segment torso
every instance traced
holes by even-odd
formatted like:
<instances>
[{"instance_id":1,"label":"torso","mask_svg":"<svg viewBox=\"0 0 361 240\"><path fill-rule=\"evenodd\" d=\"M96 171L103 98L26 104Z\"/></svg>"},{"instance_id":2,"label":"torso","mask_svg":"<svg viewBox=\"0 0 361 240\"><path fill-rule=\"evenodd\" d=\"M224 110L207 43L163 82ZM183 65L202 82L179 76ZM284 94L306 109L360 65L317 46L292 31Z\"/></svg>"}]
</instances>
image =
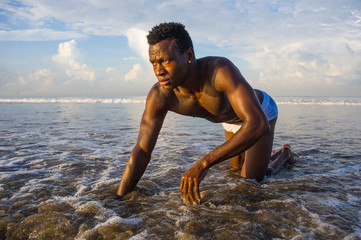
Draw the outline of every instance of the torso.
<instances>
[{"instance_id":1,"label":"torso","mask_svg":"<svg viewBox=\"0 0 361 240\"><path fill-rule=\"evenodd\" d=\"M169 110L183 115L198 117L206 119L213 122L224 122L231 121L239 122L240 120L234 112L227 98L226 94L219 92L211 95L205 92L203 92L197 96L189 96L184 94L176 88L174 91L173 101L170 101L174 104L169 105Z\"/></svg>"},{"instance_id":2,"label":"torso","mask_svg":"<svg viewBox=\"0 0 361 240\"><path fill-rule=\"evenodd\" d=\"M208 74L201 74L201 86L199 90L193 93L185 93L179 88L172 89L170 93L167 94L168 109L179 114L196 117L204 118L210 121L218 123L220 122L237 123L242 122L234 111L230 103L226 94L215 89L213 76L217 68L217 58L210 57L198 60L202 71ZM262 103L263 95L259 90L255 90L258 98Z\"/></svg>"}]
</instances>

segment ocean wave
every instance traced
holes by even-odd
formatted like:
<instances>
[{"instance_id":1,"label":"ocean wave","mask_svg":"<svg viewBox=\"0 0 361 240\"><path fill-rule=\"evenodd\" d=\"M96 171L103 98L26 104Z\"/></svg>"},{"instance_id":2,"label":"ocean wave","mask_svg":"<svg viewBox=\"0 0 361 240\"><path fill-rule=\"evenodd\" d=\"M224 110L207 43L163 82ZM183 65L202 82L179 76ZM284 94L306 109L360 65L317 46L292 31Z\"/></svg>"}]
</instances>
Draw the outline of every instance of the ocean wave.
<instances>
[{"instance_id":1,"label":"ocean wave","mask_svg":"<svg viewBox=\"0 0 361 240\"><path fill-rule=\"evenodd\" d=\"M114 104L140 103L145 103L147 97L143 96L143 97L114 98L0 98L0 103L91 103ZM361 97L274 97L277 104L282 105L316 105L320 105L357 106L361 106Z\"/></svg>"},{"instance_id":2,"label":"ocean wave","mask_svg":"<svg viewBox=\"0 0 361 240\"><path fill-rule=\"evenodd\" d=\"M320 105L341 106L361 106L361 98L357 97L352 98L350 97L343 97L345 98L339 97L287 97L275 97L275 101L276 101L278 105L309 105Z\"/></svg>"},{"instance_id":3,"label":"ocean wave","mask_svg":"<svg viewBox=\"0 0 361 240\"><path fill-rule=\"evenodd\" d=\"M0 99L0 103L101 103L105 104L134 103L145 103L145 97L132 97L130 98L4 98Z\"/></svg>"}]
</instances>

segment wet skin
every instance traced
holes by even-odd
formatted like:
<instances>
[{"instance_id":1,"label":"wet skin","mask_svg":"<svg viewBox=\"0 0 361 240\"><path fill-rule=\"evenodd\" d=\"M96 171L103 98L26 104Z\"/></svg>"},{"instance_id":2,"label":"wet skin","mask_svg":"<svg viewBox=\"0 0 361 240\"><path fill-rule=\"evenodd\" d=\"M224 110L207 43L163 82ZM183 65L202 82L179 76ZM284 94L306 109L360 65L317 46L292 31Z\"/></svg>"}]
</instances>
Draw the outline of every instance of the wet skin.
<instances>
[{"instance_id":1,"label":"wet skin","mask_svg":"<svg viewBox=\"0 0 361 240\"><path fill-rule=\"evenodd\" d=\"M141 121L137 143L132 151L118 188L117 195L121 197L133 190L144 172L149 162L162 125L168 111L172 111L184 115L204 118L214 122L242 123L241 129L225 142L201 158L189 169L181 177L180 191L185 202L192 203L199 203L201 199L199 191L199 185L207 173L208 169L216 164L246 151L271 130L270 125L259 103L263 96L259 91L253 90L238 70L229 60L219 57L209 57L196 59L192 47L183 53L175 47L175 40L166 39L154 45L149 45L149 58L158 81L151 89L147 97L145 109ZM269 157L255 155L251 158L247 171L242 170L243 177L261 180L267 169ZM267 141L267 145L272 144Z\"/></svg>"}]
</instances>

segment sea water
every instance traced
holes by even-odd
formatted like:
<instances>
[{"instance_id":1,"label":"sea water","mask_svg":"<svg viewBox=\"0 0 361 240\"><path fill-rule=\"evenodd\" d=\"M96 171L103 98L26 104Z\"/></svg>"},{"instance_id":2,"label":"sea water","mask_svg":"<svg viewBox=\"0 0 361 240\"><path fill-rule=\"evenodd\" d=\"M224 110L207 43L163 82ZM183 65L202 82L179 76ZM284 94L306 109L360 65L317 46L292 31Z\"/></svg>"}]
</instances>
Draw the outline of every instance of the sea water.
<instances>
[{"instance_id":1,"label":"sea water","mask_svg":"<svg viewBox=\"0 0 361 240\"><path fill-rule=\"evenodd\" d=\"M183 173L202 156L224 142L224 132L221 125L208 122L202 119L168 113L147 170L134 191L121 200L115 199L115 193L130 153L137 140L140 119L144 109L145 97L128 98L44 98L0 99L0 239L210 239L361 239L361 136L361 98L343 98L275 97L280 111L275 135L274 150L278 150L284 143L291 144L297 163L290 169L283 169L278 175L267 178L258 183L241 179L238 171L232 170L227 161L212 167L200 186L202 201L200 205L190 206L183 203L179 190L180 179Z\"/></svg>"}]
</instances>

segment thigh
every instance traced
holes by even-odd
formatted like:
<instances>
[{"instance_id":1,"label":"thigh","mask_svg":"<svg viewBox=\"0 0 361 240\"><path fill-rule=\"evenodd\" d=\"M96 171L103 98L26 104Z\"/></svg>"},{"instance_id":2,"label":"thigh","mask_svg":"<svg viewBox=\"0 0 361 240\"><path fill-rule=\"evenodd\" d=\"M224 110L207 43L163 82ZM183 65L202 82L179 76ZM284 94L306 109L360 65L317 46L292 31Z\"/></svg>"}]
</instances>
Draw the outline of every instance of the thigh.
<instances>
[{"instance_id":1,"label":"thigh","mask_svg":"<svg viewBox=\"0 0 361 240\"><path fill-rule=\"evenodd\" d=\"M230 164L232 167L233 168L238 170L242 168L242 166L244 163L245 156L245 152L242 152L242 153L233 157L228 160L230 160ZM225 130L225 136L227 142L234 134L233 132L229 132Z\"/></svg>"},{"instance_id":2,"label":"thigh","mask_svg":"<svg viewBox=\"0 0 361 240\"><path fill-rule=\"evenodd\" d=\"M269 132L259 140L250 148L246 151L244 165L243 163L241 174L242 177L250 179L255 179L258 181L262 180L266 172L269 162L272 151L274 134L275 126L277 118L270 120L271 131Z\"/></svg>"}]
</instances>

